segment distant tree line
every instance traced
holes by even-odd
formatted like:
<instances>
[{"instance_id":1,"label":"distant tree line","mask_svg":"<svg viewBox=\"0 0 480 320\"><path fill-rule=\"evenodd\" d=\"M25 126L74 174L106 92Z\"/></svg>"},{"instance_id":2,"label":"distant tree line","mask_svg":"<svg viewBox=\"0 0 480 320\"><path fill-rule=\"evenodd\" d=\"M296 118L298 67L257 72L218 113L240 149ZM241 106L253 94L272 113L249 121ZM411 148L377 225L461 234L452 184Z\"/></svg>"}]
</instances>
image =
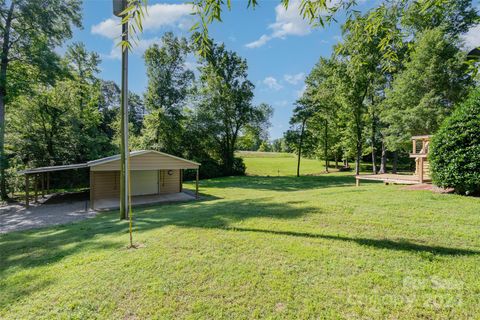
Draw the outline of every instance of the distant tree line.
<instances>
[{"instance_id":1,"label":"distant tree line","mask_svg":"<svg viewBox=\"0 0 480 320\"><path fill-rule=\"evenodd\" d=\"M442 5L422 9L418 3L413 2L407 6L400 2L387 2L363 14L358 12L351 15L342 27L343 35L342 41L336 45L330 57L320 59L306 79L306 89L297 103L290 121L291 127L284 135L286 143L299 155L324 159L327 172L331 161L355 162L355 172L359 174L361 160L371 162L373 174L387 172L387 163L391 162L393 173L397 170L399 160L408 160L408 152L411 148L410 139L413 135L434 134L445 120L476 85L475 76L463 50L460 36L479 21L478 13L469 0L455 1L443 1ZM376 24L374 35L365 31Z\"/></svg>"}]
</instances>

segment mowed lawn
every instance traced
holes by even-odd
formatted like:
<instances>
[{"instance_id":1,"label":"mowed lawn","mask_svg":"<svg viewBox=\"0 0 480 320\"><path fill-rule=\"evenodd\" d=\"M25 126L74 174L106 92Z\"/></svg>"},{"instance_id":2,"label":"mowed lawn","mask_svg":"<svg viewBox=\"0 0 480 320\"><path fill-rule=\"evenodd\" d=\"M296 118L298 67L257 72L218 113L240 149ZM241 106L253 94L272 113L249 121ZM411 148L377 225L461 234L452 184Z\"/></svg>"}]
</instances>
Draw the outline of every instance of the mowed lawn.
<instances>
[{"instance_id":1,"label":"mowed lawn","mask_svg":"<svg viewBox=\"0 0 480 320\"><path fill-rule=\"evenodd\" d=\"M460 319L477 318L480 310L480 199L407 190L400 186L367 183L355 188L353 176L331 174L305 177L234 177L201 181L202 201L135 209L135 241L143 247L128 251L128 223L118 221L116 212L102 214L95 218L64 226L0 235L0 319L101 318L118 319L172 318L205 319L301 318L397 319Z\"/></svg>"},{"instance_id":2,"label":"mowed lawn","mask_svg":"<svg viewBox=\"0 0 480 320\"><path fill-rule=\"evenodd\" d=\"M254 152L242 151L237 153L237 156L242 157L247 168L247 175L266 176L292 176L296 175L297 169L297 159L296 155L288 153L260 152ZM325 168L323 162L318 160L302 158L301 161L300 173L307 175L318 174L324 172Z\"/></svg>"}]
</instances>

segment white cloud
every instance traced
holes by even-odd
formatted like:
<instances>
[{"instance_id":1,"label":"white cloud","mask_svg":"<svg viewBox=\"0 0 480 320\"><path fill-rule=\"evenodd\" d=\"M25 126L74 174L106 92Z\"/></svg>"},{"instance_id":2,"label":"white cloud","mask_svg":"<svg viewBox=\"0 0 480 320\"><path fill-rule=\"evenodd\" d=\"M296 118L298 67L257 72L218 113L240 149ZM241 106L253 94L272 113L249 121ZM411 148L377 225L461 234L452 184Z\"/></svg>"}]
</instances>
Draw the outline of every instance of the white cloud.
<instances>
[{"instance_id":1,"label":"white cloud","mask_svg":"<svg viewBox=\"0 0 480 320\"><path fill-rule=\"evenodd\" d=\"M269 88L276 91L280 90L282 87L283 86L278 83L277 79L271 76L267 77L262 81L264 85L265 85Z\"/></svg>"},{"instance_id":2,"label":"white cloud","mask_svg":"<svg viewBox=\"0 0 480 320\"><path fill-rule=\"evenodd\" d=\"M299 4L300 6L300 0L294 0L289 3L287 10L281 3L275 7L276 18L274 22L267 27L272 30L270 35L264 34L257 40L246 44L246 48L257 48L263 46L269 41L275 38L284 38L290 35L301 36L307 35L311 32L311 28L308 22L303 19L300 13Z\"/></svg>"},{"instance_id":3,"label":"white cloud","mask_svg":"<svg viewBox=\"0 0 480 320\"><path fill-rule=\"evenodd\" d=\"M284 80L289 83L293 85L296 85L304 80L305 76L305 73L301 72L301 73L290 75L292 74L285 74L284 76Z\"/></svg>"},{"instance_id":4,"label":"white cloud","mask_svg":"<svg viewBox=\"0 0 480 320\"><path fill-rule=\"evenodd\" d=\"M91 27L91 33L94 34L100 35L108 38L113 39L120 37L121 33L120 19L114 18L110 18L108 19L103 21L98 24Z\"/></svg>"},{"instance_id":5,"label":"white cloud","mask_svg":"<svg viewBox=\"0 0 480 320\"><path fill-rule=\"evenodd\" d=\"M189 4L156 4L149 6L148 5L147 14L144 21L143 26L145 30L157 30L164 26L170 26L175 25L180 28L184 29L189 27L189 20L191 20L191 13L193 13L193 6Z\"/></svg>"},{"instance_id":6,"label":"white cloud","mask_svg":"<svg viewBox=\"0 0 480 320\"><path fill-rule=\"evenodd\" d=\"M480 47L480 24L479 24L469 29L471 30L468 31L468 32L461 36L464 43L464 46L466 50L471 50L476 47Z\"/></svg>"},{"instance_id":7,"label":"white cloud","mask_svg":"<svg viewBox=\"0 0 480 320\"><path fill-rule=\"evenodd\" d=\"M156 31L164 27L174 27L182 29L189 29L193 22L191 14L194 11L192 5L188 4L155 4L148 7L143 23L144 35L150 31ZM111 17L91 27L91 33L105 37L117 42L121 35L121 31L120 18L115 17ZM152 38L144 38L139 40L134 49L134 53L143 53L151 44L161 42L157 36ZM114 47L107 57L112 58L120 58L121 54L120 48Z\"/></svg>"},{"instance_id":8,"label":"white cloud","mask_svg":"<svg viewBox=\"0 0 480 320\"><path fill-rule=\"evenodd\" d=\"M273 30L272 37L278 38L282 38L289 35L295 35L302 36L311 33L311 28L307 21L302 18L299 7L301 2L298 0L294 0L289 3L288 10L281 4L277 5L275 9L276 15L276 22L272 24L268 27Z\"/></svg>"},{"instance_id":9,"label":"white cloud","mask_svg":"<svg viewBox=\"0 0 480 320\"><path fill-rule=\"evenodd\" d=\"M264 34L257 40L246 44L245 46L248 48L257 48L262 46L268 42L270 39L271 41L271 37Z\"/></svg>"}]
</instances>

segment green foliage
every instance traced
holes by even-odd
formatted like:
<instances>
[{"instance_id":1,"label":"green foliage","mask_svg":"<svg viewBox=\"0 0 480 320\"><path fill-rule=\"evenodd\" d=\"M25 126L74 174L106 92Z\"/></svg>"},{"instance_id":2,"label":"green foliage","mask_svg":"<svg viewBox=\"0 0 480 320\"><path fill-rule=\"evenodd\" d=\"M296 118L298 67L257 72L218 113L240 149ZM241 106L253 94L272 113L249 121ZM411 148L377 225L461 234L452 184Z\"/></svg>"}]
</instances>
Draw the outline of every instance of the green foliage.
<instances>
[{"instance_id":1,"label":"green foliage","mask_svg":"<svg viewBox=\"0 0 480 320\"><path fill-rule=\"evenodd\" d=\"M447 0L436 0L427 6L421 1L410 1L403 11L402 20L402 24L414 32L422 32L434 28L441 28L447 34L451 36L458 36L468 31L471 26L479 22L479 16L471 0L457 0L453 1Z\"/></svg>"},{"instance_id":2,"label":"green foliage","mask_svg":"<svg viewBox=\"0 0 480 320\"><path fill-rule=\"evenodd\" d=\"M469 97L466 101L458 105L452 115L447 118L433 138L429 158L434 183L442 187L449 188L454 188L456 192L463 194L474 195L480 195L480 90L478 87Z\"/></svg>"},{"instance_id":3,"label":"green foliage","mask_svg":"<svg viewBox=\"0 0 480 320\"><path fill-rule=\"evenodd\" d=\"M86 50L83 44L74 44L68 47L64 62L65 69L55 75L54 85L45 85L40 82L29 88L28 93L22 94L9 104L7 116L8 126L6 132L6 147L9 160L15 171L25 167L44 166L79 163L113 154L117 150L113 144L114 130L113 125L118 109L113 93L117 90L116 86L99 81L96 77L98 69L99 60L97 55ZM75 181L75 175L72 171L70 178L64 177L64 181ZM30 73L34 75L39 72L37 68L30 66ZM58 181L52 181L52 186L56 186ZM12 176L11 180L16 180L16 176ZM85 175L81 175L80 180L84 179Z\"/></svg>"},{"instance_id":4,"label":"green foliage","mask_svg":"<svg viewBox=\"0 0 480 320\"><path fill-rule=\"evenodd\" d=\"M263 152L268 152L273 151L270 149L272 149L268 141L262 141L262 142L259 148L258 147L258 151Z\"/></svg>"},{"instance_id":5,"label":"green foliage","mask_svg":"<svg viewBox=\"0 0 480 320\"><path fill-rule=\"evenodd\" d=\"M284 138L277 138L279 139L274 139L271 144L273 153L274 152L290 152L290 150L287 146Z\"/></svg>"},{"instance_id":6,"label":"green foliage","mask_svg":"<svg viewBox=\"0 0 480 320\"><path fill-rule=\"evenodd\" d=\"M240 133L249 126L256 128L260 131L266 126L272 113L271 107L264 104L255 107L252 103L254 85L248 79L248 68L246 60L238 56L235 52L227 50L224 45L216 45L212 46L212 53L208 59L203 59L200 69L200 83L199 94L200 100L196 108L197 118L204 132L203 137L211 137L211 144L216 155L220 160L225 174L231 174L239 171L235 163L234 154Z\"/></svg>"},{"instance_id":7,"label":"green foliage","mask_svg":"<svg viewBox=\"0 0 480 320\"><path fill-rule=\"evenodd\" d=\"M6 169L8 165L5 152L5 115L8 104L14 101L20 94L27 94L31 87L35 87L39 84L53 85L62 69L59 58L54 49L62 45L64 41L72 36L72 30L74 26L81 27L81 0L52 0L47 4L41 1L17 0L15 1L0 1L0 37L2 45L0 56L0 193L3 200L7 199Z\"/></svg>"},{"instance_id":8,"label":"green foliage","mask_svg":"<svg viewBox=\"0 0 480 320\"><path fill-rule=\"evenodd\" d=\"M182 138L185 128L183 125L183 111L188 95L193 88L194 73L185 67L186 58L190 51L188 43L185 38L177 38L171 33L166 33L162 38L162 46L155 44L146 50L144 57L147 70L148 82L147 91L145 95L145 106L149 113L145 118L144 132L144 136L142 144L144 148L157 150L180 156L183 154L182 146Z\"/></svg>"},{"instance_id":9,"label":"green foliage","mask_svg":"<svg viewBox=\"0 0 480 320\"><path fill-rule=\"evenodd\" d=\"M444 119L451 113L453 105L465 96L471 82L464 59L464 55L458 48L452 38L446 36L442 30L437 28L422 32L414 44L409 61L405 63L405 69L397 75L390 89L386 91L385 109L383 114L384 120L388 125L386 130L388 146L392 149L397 149L409 141L412 135L432 134L437 130Z\"/></svg>"}]
</instances>

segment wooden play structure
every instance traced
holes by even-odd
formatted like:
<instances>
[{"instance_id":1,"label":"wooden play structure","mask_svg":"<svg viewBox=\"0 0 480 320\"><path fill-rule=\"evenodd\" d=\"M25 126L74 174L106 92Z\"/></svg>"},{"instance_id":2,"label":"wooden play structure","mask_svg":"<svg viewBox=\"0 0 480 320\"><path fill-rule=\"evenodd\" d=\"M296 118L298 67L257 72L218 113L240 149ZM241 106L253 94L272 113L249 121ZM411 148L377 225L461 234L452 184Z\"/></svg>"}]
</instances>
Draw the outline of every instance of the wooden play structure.
<instances>
[{"instance_id":1,"label":"wooden play structure","mask_svg":"<svg viewBox=\"0 0 480 320\"><path fill-rule=\"evenodd\" d=\"M365 175L356 175L356 185L359 186L361 180L367 180L382 181L386 184L390 183L405 184L418 184L429 183L431 182L429 162L428 161L429 144L431 139L431 135L424 135L420 136L412 136L412 152L409 157L415 159L415 171L414 175L400 174L387 174Z\"/></svg>"},{"instance_id":2,"label":"wooden play structure","mask_svg":"<svg viewBox=\"0 0 480 320\"><path fill-rule=\"evenodd\" d=\"M430 135L425 135L421 136L412 136L412 153L410 154L410 158L414 158L416 165L415 175L418 179L419 183L423 183L431 180L430 173L429 163L427 158L429 149L429 145L431 137ZM420 144L417 142L421 142Z\"/></svg>"}]
</instances>

